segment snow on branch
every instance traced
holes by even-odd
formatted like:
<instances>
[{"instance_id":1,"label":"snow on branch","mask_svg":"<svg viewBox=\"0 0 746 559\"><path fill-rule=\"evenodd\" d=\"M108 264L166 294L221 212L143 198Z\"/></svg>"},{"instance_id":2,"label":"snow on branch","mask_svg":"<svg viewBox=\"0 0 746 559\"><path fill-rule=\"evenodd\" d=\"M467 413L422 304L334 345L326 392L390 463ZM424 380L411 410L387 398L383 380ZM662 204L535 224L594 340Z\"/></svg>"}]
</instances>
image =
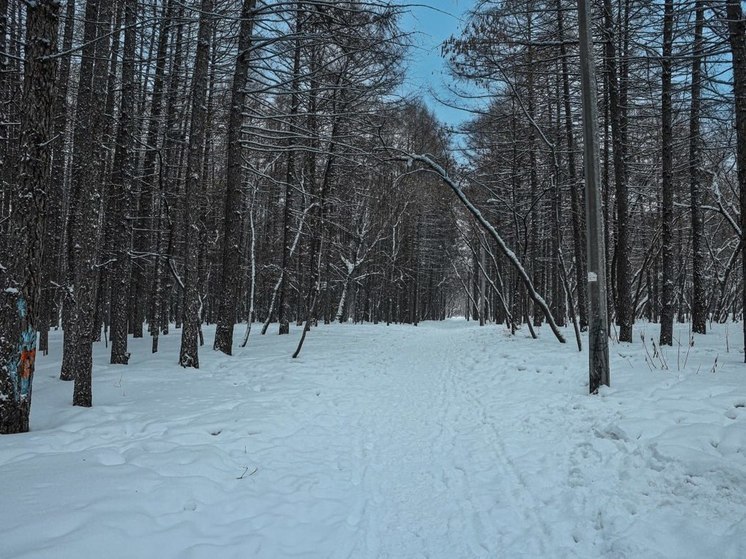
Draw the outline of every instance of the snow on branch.
<instances>
[{"instance_id":1,"label":"snow on branch","mask_svg":"<svg viewBox=\"0 0 746 559\"><path fill-rule=\"evenodd\" d=\"M493 225L485 218L481 212L467 197L460 186L454 182L445 169L430 156L426 154L415 154L402 152L395 159L406 162L409 167L414 161L426 166L427 170L434 172L450 188L483 228L494 240L501 251L517 271L523 282L530 297L543 313L555 336L561 344L566 342L556 323L546 302L536 290L528 274L517 256L507 245Z\"/></svg>"}]
</instances>

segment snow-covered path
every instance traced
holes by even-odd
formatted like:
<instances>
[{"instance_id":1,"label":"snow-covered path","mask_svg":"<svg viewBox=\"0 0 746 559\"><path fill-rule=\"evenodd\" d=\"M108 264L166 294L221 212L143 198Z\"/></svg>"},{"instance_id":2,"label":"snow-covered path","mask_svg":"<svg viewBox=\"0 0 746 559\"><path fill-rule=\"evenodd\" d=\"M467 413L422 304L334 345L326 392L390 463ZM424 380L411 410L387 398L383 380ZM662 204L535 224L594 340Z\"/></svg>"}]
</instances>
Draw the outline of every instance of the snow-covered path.
<instances>
[{"instance_id":1,"label":"snow-covered path","mask_svg":"<svg viewBox=\"0 0 746 559\"><path fill-rule=\"evenodd\" d=\"M253 337L248 347L230 358L203 348L201 371L185 371L174 364L179 336L167 336L157 357L149 356L147 340L132 340L130 367L106 366L106 348L97 346L93 410L69 407L71 385L56 381L60 338L37 369L31 434L0 438L0 469L4 480L0 518L0 557L27 558L105 557L110 558L307 558L638 557L746 558L746 376L741 353L726 345L724 332L699 338L687 357L687 330L677 332L685 347L666 350L667 371L660 359L647 366L642 343L612 346L613 386L596 397L586 396L586 356L547 337L537 341L508 335L500 328L456 320L412 326L335 325L314 330L299 360L289 359L298 335Z\"/></svg>"},{"instance_id":2,"label":"snow-covered path","mask_svg":"<svg viewBox=\"0 0 746 559\"><path fill-rule=\"evenodd\" d=\"M441 557L447 548L449 556L462 557L497 556L509 546L535 556L545 555L551 547L547 542L549 531L544 520L536 513L538 502L512 460L506 453L504 438L478 394L481 379L476 379L481 357L465 354L464 348L474 346L465 343L458 331L438 328L412 341L407 335L380 372L387 380L376 379L367 392L378 402L364 425L367 470L364 477L365 493L371 496L366 518L366 539L359 543L353 556L380 557Z\"/></svg>"}]
</instances>

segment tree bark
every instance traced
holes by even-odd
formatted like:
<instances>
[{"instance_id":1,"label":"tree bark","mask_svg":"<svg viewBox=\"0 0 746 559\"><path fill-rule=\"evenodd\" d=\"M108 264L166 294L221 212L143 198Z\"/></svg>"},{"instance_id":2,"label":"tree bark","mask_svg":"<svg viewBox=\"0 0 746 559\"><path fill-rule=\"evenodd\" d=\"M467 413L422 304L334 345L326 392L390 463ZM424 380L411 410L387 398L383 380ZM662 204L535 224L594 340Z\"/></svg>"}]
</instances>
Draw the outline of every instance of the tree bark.
<instances>
[{"instance_id":1,"label":"tree bark","mask_svg":"<svg viewBox=\"0 0 746 559\"><path fill-rule=\"evenodd\" d=\"M561 0L557 0L557 13L562 73L562 89L565 133L568 153L567 158L568 170L570 181L571 213L571 219L573 231L573 243L577 289L579 322L581 331L587 331L588 325L586 291L582 287L586 280L586 269L585 252L586 242L584 224L585 226L585 217L582 202L582 182L578 180L576 167L575 146L572 117L567 48L565 44L564 23L564 12Z\"/></svg>"},{"instance_id":2,"label":"tree bark","mask_svg":"<svg viewBox=\"0 0 746 559\"><path fill-rule=\"evenodd\" d=\"M56 52L59 2L53 0L41 0L26 5L26 44L23 91L20 107L21 124L20 137L20 155L11 226L11 235L17 256L5 272L5 287L0 295L0 434L25 432L29 430L29 419L36 351L38 316L41 288L41 265L45 222L51 135L56 97L55 90L56 61L50 57Z\"/></svg>"},{"instance_id":3,"label":"tree bark","mask_svg":"<svg viewBox=\"0 0 746 559\"><path fill-rule=\"evenodd\" d=\"M84 15L84 29L82 55L79 69L76 105L76 117L74 125L71 162L70 191L68 197L68 212L65 229L65 256L66 285L63 304L63 353L61 366L60 379L66 381L75 381L76 355L79 343L77 339L76 314L77 301L74 295L76 259L76 237L74 231L80 218L81 178L83 174L93 172L88 168L93 165L93 151L88 137L87 120L91 118L93 88L92 83L96 54L97 23L99 15L99 0L87 0Z\"/></svg>"},{"instance_id":4,"label":"tree bark","mask_svg":"<svg viewBox=\"0 0 746 559\"><path fill-rule=\"evenodd\" d=\"M610 0L604 0L604 19L605 51L613 152L613 161L617 216L616 225L617 235L615 251L616 267L616 315L620 341L631 342L633 321L629 255L629 225L628 194L625 156L623 112L626 110L620 99L619 73L617 71L617 55L614 39L615 35L613 9Z\"/></svg>"},{"instance_id":5,"label":"tree bark","mask_svg":"<svg viewBox=\"0 0 746 559\"><path fill-rule=\"evenodd\" d=\"M746 231L746 20L739 0L727 0L727 11L729 35L732 57L735 104L735 110L737 141L737 159L740 206L741 232ZM746 249L742 248L742 277L746 279ZM742 281L742 303L746 309L746 281ZM746 320L743 320L744 347L746 347Z\"/></svg>"},{"instance_id":6,"label":"tree bark","mask_svg":"<svg viewBox=\"0 0 746 559\"><path fill-rule=\"evenodd\" d=\"M39 320L39 331L40 335L39 350L46 354L48 350L48 331L53 319L56 326L56 316L57 310L55 301L57 290L51 286L51 280L62 285L64 274L64 259L65 191L65 170L68 124L68 91L70 78L71 56L64 56L59 60L57 98L55 109L50 182L50 191L48 195L48 212L44 248L44 260L49 262L42 270L42 296ZM72 47L75 18L75 0L67 0L62 47L63 52L69 51Z\"/></svg>"},{"instance_id":7,"label":"tree bark","mask_svg":"<svg viewBox=\"0 0 746 559\"><path fill-rule=\"evenodd\" d=\"M295 44L292 81L291 86L290 111L287 134L288 134L287 142L288 148L287 154L283 220L282 252L280 286L278 308L279 335L289 334L290 306L287 290L288 291L290 260L290 244L292 217L292 183L295 179L295 152L298 142L294 137L297 133L297 117L299 109L300 68L301 58L301 42L300 37L302 29L300 2L295 8L296 25L295 32L297 36Z\"/></svg>"},{"instance_id":8,"label":"tree bark","mask_svg":"<svg viewBox=\"0 0 746 559\"><path fill-rule=\"evenodd\" d=\"M662 101L661 105L662 139L662 209L661 213L662 223L662 292L660 345L672 345L673 341L675 255L673 246L674 206L673 163L672 87L673 8L673 0L664 0L664 10L661 87Z\"/></svg>"},{"instance_id":9,"label":"tree bark","mask_svg":"<svg viewBox=\"0 0 746 559\"><path fill-rule=\"evenodd\" d=\"M65 330L65 337L70 336L70 345L64 348L69 362L63 362L63 369L74 378L73 405L87 407L92 406L92 346L96 297L98 243L100 226L98 217L101 203L100 182L106 156L102 148L103 108L101 101L106 95L106 75L108 66L112 4L96 0L88 0L86 7L83 48L78 91L77 113L73 145L74 149L71 182L71 203L69 252L73 307L70 314L69 326Z\"/></svg>"},{"instance_id":10,"label":"tree bark","mask_svg":"<svg viewBox=\"0 0 746 559\"><path fill-rule=\"evenodd\" d=\"M163 183L164 171L164 155L161 149L160 139L163 128L162 115L169 39L172 25L174 0L164 0L158 37L155 68L145 149L142 166L142 177L136 212L138 228L145 231L133 231L133 244L135 255L140 256L149 250L154 253L152 269L141 260L139 265L132 269L132 288L129 296L133 322L139 319L138 304L132 299L139 298L139 294L151 284L148 318L148 324L154 347L157 352L160 327L160 296L162 292L162 283L158 274L160 269L161 227L161 197L164 193L160 190Z\"/></svg>"},{"instance_id":11,"label":"tree bark","mask_svg":"<svg viewBox=\"0 0 746 559\"><path fill-rule=\"evenodd\" d=\"M692 243L692 329L694 333L706 334L707 309L704 252L704 223L700 206L702 197L701 177L703 172L702 167L700 125L702 66L703 50L704 0L695 0L695 20L691 83L690 125L689 132L689 166Z\"/></svg>"},{"instance_id":12,"label":"tree bark","mask_svg":"<svg viewBox=\"0 0 746 559\"><path fill-rule=\"evenodd\" d=\"M168 334L170 314L170 298L173 287L173 282L169 267L176 228L176 219L171 210L171 201L178 190L176 184L179 173L176 167L180 151L177 99L180 87L183 60L184 26L180 25L176 28L172 51L172 61L169 73L164 116L164 136L162 144L158 177L159 188L154 209L156 216L156 243L155 266L152 289L154 295L151 331L152 340L151 353L157 353L160 333ZM184 8L183 4L179 4L176 20L183 18Z\"/></svg>"},{"instance_id":13,"label":"tree bark","mask_svg":"<svg viewBox=\"0 0 746 559\"><path fill-rule=\"evenodd\" d=\"M224 210L224 223L225 231L223 243L222 268L222 286L220 296L220 309L218 317L214 345L214 349L229 355L232 353L233 333L239 301L239 296L241 281L241 232L244 221L243 217L243 184L241 132L244 120L243 115L246 99L246 87L248 82L253 24L253 13L257 0L244 0L242 8L237 55L231 93L231 101L227 137L226 187L227 192Z\"/></svg>"},{"instance_id":14,"label":"tree bark","mask_svg":"<svg viewBox=\"0 0 746 559\"><path fill-rule=\"evenodd\" d=\"M200 252L199 237L199 198L202 185L202 156L204 149L207 120L207 97L212 30L213 0L201 0L197 46L192 86L191 117L187 162L187 173L185 191L185 230L183 312L183 325L179 361L182 367L199 368L198 343L201 300L199 289L199 256Z\"/></svg>"},{"instance_id":15,"label":"tree bark","mask_svg":"<svg viewBox=\"0 0 746 559\"><path fill-rule=\"evenodd\" d=\"M119 118L112 172L112 191L114 212L111 219L114 225L114 262L111 275L112 286L110 319L111 323L111 364L127 364L129 357L127 350L128 318L128 309L131 268L130 250L132 229L129 217L132 193L134 164L132 150L135 132L134 110L135 92L134 72L136 44L137 0L125 0L124 9L125 35L122 68L122 88Z\"/></svg>"}]
</instances>

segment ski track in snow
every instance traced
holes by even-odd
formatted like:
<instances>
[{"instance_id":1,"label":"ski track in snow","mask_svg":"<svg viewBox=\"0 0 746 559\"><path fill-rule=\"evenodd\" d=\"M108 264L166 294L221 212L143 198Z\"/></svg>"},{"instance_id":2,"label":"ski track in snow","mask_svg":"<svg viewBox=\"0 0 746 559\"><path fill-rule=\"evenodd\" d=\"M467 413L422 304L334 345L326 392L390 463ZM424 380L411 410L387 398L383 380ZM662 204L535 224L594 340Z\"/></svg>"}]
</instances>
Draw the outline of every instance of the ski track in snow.
<instances>
[{"instance_id":1,"label":"ski track in snow","mask_svg":"<svg viewBox=\"0 0 746 559\"><path fill-rule=\"evenodd\" d=\"M545 326L542 339L530 340L523 331L511 338L502 328L453 320L412 326L333 325L312 330L300 359L289 359L301 329L288 336L257 336L230 358L201 347L202 370L185 370L175 365L180 332L164 337L159 355L148 354L149 340L131 340L131 365L109 366L104 344L95 345L94 409L69 407L71 385L56 380L61 338L53 332L50 356L38 358L31 433L0 438L0 468L4 481L0 519L1 559L89 557L126 558L478 558L563 557L664 558L746 558L746 379L741 351L725 352L724 331L698 337L683 367L685 348L664 348L670 370L649 370L641 343L611 345L613 388L587 396L587 354L557 343ZM658 335L653 325L637 325L647 338ZM684 325L677 325L680 340L689 338Z\"/></svg>"}]
</instances>

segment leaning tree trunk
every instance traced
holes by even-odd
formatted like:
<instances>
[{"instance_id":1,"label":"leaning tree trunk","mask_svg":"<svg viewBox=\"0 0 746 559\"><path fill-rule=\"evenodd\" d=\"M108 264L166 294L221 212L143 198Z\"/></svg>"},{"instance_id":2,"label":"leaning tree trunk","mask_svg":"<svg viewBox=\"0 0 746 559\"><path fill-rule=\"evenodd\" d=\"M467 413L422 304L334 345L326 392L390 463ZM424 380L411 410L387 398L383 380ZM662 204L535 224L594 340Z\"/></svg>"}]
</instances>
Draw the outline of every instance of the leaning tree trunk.
<instances>
[{"instance_id":1,"label":"leaning tree trunk","mask_svg":"<svg viewBox=\"0 0 746 559\"><path fill-rule=\"evenodd\" d=\"M312 217L310 229L312 234L309 258L310 273L309 284L309 291L306 297L304 325L299 343L292 357L297 358L301 351L307 334L310 330L315 314L321 290L321 265L324 248L325 232L326 202L332 178L336 155L336 143L338 131L339 117L336 117L332 126L328 149L328 153L318 194L318 202L315 213ZM336 110L336 105L333 101L332 105Z\"/></svg>"},{"instance_id":2,"label":"leaning tree trunk","mask_svg":"<svg viewBox=\"0 0 746 559\"><path fill-rule=\"evenodd\" d=\"M556 323L546 302L536 290L529 275L514 252L508 246L494 227L472 203L466 196L460 186L452 179L444 168L427 155L417 154L407 154L399 158L407 162L416 161L422 163L441 178L478 222L485 232L491 236L504 256L508 259L516 272L519 279L523 284L529 296L538 309L542 312L557 340L562 343L566 342Z\"/></svg>"},{"instance_id":3,"label":"leaning tree trunk","mask_svg":"<svg viewBox=\"0 0 746 559\"><path fill-rule=\"evenodd\" d=\"M242 202L243 194L242 156L241 133L249 70L253 16L256 0L244 0L242 10L238 49L232 86L227 138L226 187L227 191L224 210L224 222L225 232L223 242L222 285L219 304L220 308L218 316L214 345L214 349L229 355L232 353L233 333L236 317L236 311L239 306L239 295L241 282L241 234L243 223Z\"/></svg>"},{"instance_id":4,"label":"leaning tree trunk","mask_svg":"<svg viewBox=\"0 0 746 559\"><path fill-rule=\"evenodd\" d=\"M51 56L56 52L59 3L55 0L41 0L27 5L24 80L20 111L21 120L19 165L17 171L17 187L13 189L11 235L16 256L5 271L5 287L0 295L0 434L25 432L29 430L29 419L36 351L38 310L40 298L41 276L40 269L45 222L49 159L51 148L50 142L55 99L55 78L56 62Z\"/></svg>"},{"instance_id":5,"label":"leaning tree trunk","mask_svg":"<svg viewBox=\"0 0 746 559\"><path fill-rule=\"evenodd\" d=\"M199 368L198 342L201 299L199 292L199 237L197 233L200 205L198 201L202 175L202 155L204 147L207 122L207 97L212 26L213 0L201 0L197 46L192 87L191 118L187 162L187 173L185 191L185 224L183 324L179 361L181 366Z\"/></svg>"},{"instance_id":6,"label":"leaning tree trunk","mask_svg":"<svg viewBox=\"0 0 746 559\"><path fill-rule=\"evenodd\" d=\"M741 218L741 231L746 231L746 20L739 0L727 0L727 11L729 30L729 34L732 56L735 104L737 140L737 160ZM746 279L746 249L742 255L742 274ZM746 309L746 281L742 281L742 300ZM744 344L746 347L746 320L743 320L744 338Z\"/></svg>"}]
</instances>

